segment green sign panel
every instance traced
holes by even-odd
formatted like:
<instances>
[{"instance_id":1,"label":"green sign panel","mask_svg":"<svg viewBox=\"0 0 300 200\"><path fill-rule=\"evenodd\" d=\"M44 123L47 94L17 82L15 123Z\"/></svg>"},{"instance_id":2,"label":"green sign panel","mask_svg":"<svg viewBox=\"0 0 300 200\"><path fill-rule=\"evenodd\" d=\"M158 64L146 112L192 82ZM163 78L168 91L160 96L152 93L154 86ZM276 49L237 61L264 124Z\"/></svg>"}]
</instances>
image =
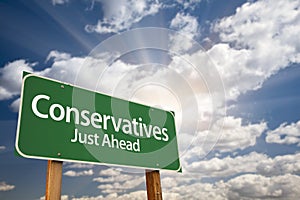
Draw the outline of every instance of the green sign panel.
<instances>
[{"instance_id":1,"label":"green sign panel","mask_svg":"<svg viewBox=\"0 0 300 200\"><path fill-rule=\"evenodd\" d=\"M20 108L16 143L16 150L22 156L30 158L85 162L100 164L107 164L138 167L152 169L180 170L180 166L174 118L173 113L155 108L116 98L53 80L31 74L24 76L23 82Z\"/></svg>"}]
</instances>

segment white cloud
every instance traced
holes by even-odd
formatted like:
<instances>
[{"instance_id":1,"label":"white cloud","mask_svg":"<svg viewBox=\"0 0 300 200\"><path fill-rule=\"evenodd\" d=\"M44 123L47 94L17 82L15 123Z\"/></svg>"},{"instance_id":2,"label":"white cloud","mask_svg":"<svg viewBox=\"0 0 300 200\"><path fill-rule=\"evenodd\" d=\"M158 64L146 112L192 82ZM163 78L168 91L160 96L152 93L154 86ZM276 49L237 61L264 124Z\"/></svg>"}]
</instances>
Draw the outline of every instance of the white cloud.
<instances>
[{"instance_id":1,"label":"white cloud","mask_svg":"<svg viewBox=\"0 0 300 200\"><path fill-rule=\"evenodd\" d=\"M0 191L7 191L12 190L16 187L14 185L10 185L5 182L0 182Z\"/></svg>"},{"instance_id":2,"label":"white cloud","mask_svg":"<svg viewBox=\"0 0 300 200\"><path fill-rule=\"evenodd\" d=\"M198 29L199 27L196 17L194 17L188 14L182 12L176 14L175 18L173 18L170 24L170 28L172 28L180 32L181 33L186 35L187 33L187 37L193 38L195 36L199 34Z\"/></svg>"},{"instance_id":3,"label":"white cloud","mask_svg":"<svg viewBox=\"0 0 300 200\"><path fill-rule=\"evenodd\" d=\"M90 164L79 163L75 163L69 162L71 163L67 162L62 163L64 164L64 168L69 169L90 169L94 167L94 165Z\"/></svg>"},{"instance_id":4,"label":"white cloud","mask_svg":"<svg viewBox=\"0 0 300 200\"><path fill-rule=\"evenodd\" d=\"M177 31L178 33L171 36L170 37L170 41L171 45L170 49L173 51L178 52L185 52L190 49L193 45L193 39L200 35L199 30L199 26L196 17L194 17L188 14L181 12L182 13L177 13L175 17L172 20L169 27Z\"/></svg>"},{"instance_id":5,"label":"white cloud","mask_svg":"<svg viewBox=\"0 0 300 200\"><path fill-rule=\"evenodd\" d=\"M13 102L10 106L11 110L14 112L18 112L19 111L20 99L21 98L17 98L17 99L13 101Z\"/></svg>"},{"instance_id":6,"label":"white cloud","mask_svg":"<svg viewBox=\"0 0 300 200\"><path fill-rule=\"evenodd\" d=\"M233 157L228 156L224 158L213 158L209 160L196 161L192 162L185 166L184 170L192 173L196 173L202 177L216 177L220 178L234 176L237 174L246 173L253 173L260 174L266 176L271 176L289 174L298 174L300 171L300 163L299 159L300 157L300 153L288 155L278 156L271 158L264 154L252 152L246 155Z\"/></svg>"},{"instance_id":7,"label":"white cloud","mask_svg":"<svg viewBox=\"0 0 300 200\"><path fill-rule=\"evenodd\" d=\"M52 0L52 4L55 5L61 5L65 4L69 2L69 0Z\"/></svg>"},{"instance_id":8,"label":"white cloud","mask_svg":"<svg viewBox=\"0 0 300 200\"><path fill-rule=\"evenodd\" d=\"M300 32L299 23L300 25L300 9L299 11L300 2L296 0L292 1L278 0L279 1L263 0L252 3L248 2L238 8L234 15L221 19L214 27L214 31L218 33L222 42L213 46L208 52L215 63L222 77L226 87L228 99L236 99L239 95L248 91L260 88L263 82L272 75L276 73L281 69L287 67L292 62L300 63L300 42L296 39Z\"/></svg>"},{"instance_id":9,"label":"white cloud","mask_svg":"<svg viewBox=\"0 0 300 200\"><path fill-rule=\"evenodd\" d=\"M37 65L37 63L29 63L24 60L17 60L10 63L6 65L0 69L0 100L5 100L13 98L20 95L21 90L22 78L22 72L25 71L35 73L35 74L55 79L61 81L73 84L93 90L97 87L97 81L106 66L105 62L109 60L108 55L104 55L100 58L84 57L70 57L70 55L66 53L55 51L51 51L48 56L47 60L53 58L53 63L50 67L45 69L41 71L34 71L33 67ZM18 110L20 99L16 99L10 106L14 112Z\"/></svg>"},{"instance_id":10,"label":"white cloud","mask_svg":"<svg viewBox=\"0 0 300 200\"><path fill-rule=\"evenodd\" d=\"M37 64L35 63L29 63L22 59L21 60L17 60L9 63L4 66L4 67L0 69L0 100L6 100L20 94L22 79L22 71L26 71L31 72L33 71L33 67Z\"/></svg>"},{"instance_id":11,"label":"white cloud","mask_svg":"<svg viewBox=\"0 0 300 200\"><path fill-rule=\"evenodd\" d=\"M85 196L76 198L72 198L72 200L100 200L104 199L109 200L143 200L147 198L146 193L146 191L136 191L125 194L119 195L115 193L110 194L104 197L102 195L93 197Z\"/></svg>"},{"instance_id":12,"label":"white cloud","mask_svg":"<svg viewBox=\"0 0 300 200\"><path fill-rule=\"evenodd\" d=\"M0 152L5 150L7 148L4 146L0 146Z\"/></svg>"},{"instance_id":13,"label":"white cloud","mask_svg":"<svg viewBox=\"0 0 300 200\"><path fill-rule=\"evenodd\" d=\"M266 123L262 122L258 124L251 124L243 125L242 123L242 119L240 118L236 118L230 116L226 117L225 117L224 121L219 120L224 123L222 124L218 123L218 122L214 124L212 128L212 133L216 127L217 130L220 130L220 125L221 127L221 135L214 147L215 150L219 150L221 152L229 152L233 151L237 149L241 149L242 150L250 146L254 146L256 144L256 140L263 132L267 127ZM215 133L213 134L217 134L219 133ZM210 136L209 134L208 139ZM206 133L203 134L206 135Z\"/></svg>"},{"instance_id":14,"label":"white cloud","mask_svg":"<svg viewBox=\"0 0 300 200\"><path fill-rule=\"evenodd\" d=\"M102 200L104 197L101 195L93 197L88 196L76 197L72 198L72 200Z\"/></svg>"},{"instance_id":15,"label":"white cloud","mask_svg":"<svg viewBox=\"0 0 300 200\"><path fill-rule=\"evenodd\" d=\"M157 1L147 0L136 1L132 0L112 0L108 1L100 1L103 7L104 17L103 19L98 21L97 25L88 25L84 28L89 32L106 33L117 33L121 31L129 29L132 25L142 20L145 16L153 15L158 12L161 6Z\"/></svg>"},{"instance_id":16,"label":"white cloud","mask_svg":"<svg viewBox=\"0 0 300 200\"><path fill-rule=\"evenodd\" d=\"M56 51L58 50L53 50L52 52L51 50L47 57L46 61L50 61L48 60L53 59L55 61L69 60L71 57L71 55L67 53Z\"/></svg>"},{"instance_id":17,"label":"white cloud","mask_svg":"<svg viewBox=\"0 0 300 200\"><path fill-rule=\"evenodd\" d=\"M266 131L267 126L265 122L261 122L257 124L248 124L242 125L242 118L235 118L231 116L227 116L226 118L220 119L214 123L210 129L198 132L196 136L198 142L195 143L194 152L192 148L191 151L187 152L186 159L190 159L192 157L197 156L202 157L212 150L222 152L220 153L228 152L232 152L239 149L242 150L248 147L256 145L256 139L261 136L265 129Z\"/></svg>"},{"instance_id":18,"label":"white cloud","mask_svg":"<svg viewBox=\"0 0 300 200\"><path fill-rule=\"evenodd\" d=\"M185 9L189 9L187 8L191 9L195 9L195 5L201 2L201 0L176 0L177 2L177 3L181 4L184 8Z\"/></svg>"},{"instance_id":19,"label":"white cloud","mask_svg":"<svg viewBox=\"0 0 300 200\"><path fill-rule=\"evenodd\" d=\"M300 177L296 175L300 172L300 153L292 155L277 156L272 158L260 153L253 152L247 155L233 157L217 158L213 158L209 160L199 161L194 162L184 168L184 173L161 172L161 180L164 197L169 197L173 199L198 199L199 195L205 199L209 197L213 199L250 199L255 198L252 193L256 193L258 198L275 198L277 195L279 199L291 199L298 195L297 189L289 188L291 185L300 181ZM100 171L101 176L93 180L101 184L97 187L105 193L114 195L109 198L120 198L130 190L136 190L139 185L144 182L144 177L140 175L129 174L110 168ZM202 178L215 178L234 177L225 182L221 180L214 183L202 183ZM144 198L145 192L140 192L135 194L131 193L124 196L138 199ZM88 199L98 199L95 197L89 197ZM247 187L249 187L250 193L247 193ZM277 190L272 190L274 186Z\"/></svg>"},{"instance_id":20,"label":"white cloud","mask_svg":"<svg viewBox=\"0 0 300 200\"><path fill-rule=\"evenodd\" d=\"M214 158L210 160L208 160L193 162L188 166L187 167L190 171L201 174L205 177L205 176L210 177L226 177L234 175L240 173L252 173L256 172L256 168L259 162L267 159L267 156L265 155L253 152L248 155L242 156L238 156L233 158L229 156L221 159L219 158Z\"/></svg>"},{"instance_id":21,"label":"white cloud","mask_svg":"<svg viewBox=\"0 0 300 200\"><path fill-rule=\"evenodd\" d=\"M274 130L269 131L267 132L266 141L268 143L274 143L290 145L291 144L298 144L296 145L300 146L300 119L298 122L289 124L289 125L286 123L281 124L279 127Z\"/></svg>"},{"instance_id":22,"label":"white cloud","mask_svg":"<svg viewBox=\"0 0 300 200\"><path fill-rule=\"evenodd\" d=\"M85 176L92 176L94 174L92 169L88 170L78 171L70 170L66 171L63 175L72 177Z\"/></svg>"},{"instance_id":23,"label":"white cloud","mask_svg":"<svg viewBox=\"0 0 300 200\"><path fill-rule=\"evenodd\" d=\"M172 194L175 199L196 199L211 199L225 200L230 199L243 199L247 200L254 199L287 199L291 200L299 197L300 193L300 187L299 185L300 181L300 176L288 174L284 175L271 177L266 177L261 175L249 174L245 174L240 176L230 179L226 182L222 181L223 180L213 183L202 183L195 179L194 181L187 184L183 184L179 183L178 186L168 188L168 189L163 191L168 194Z\"/></svg>"},{"instance_id":24,"label":"white cloud","mask_svg":"<svg viewBox=\"0 0 300 200\"><path fill-rule=\"evenodd\" d=\"M108 169L101 170L99 173L100 176L116 176L120 175L121 171L117 170L113 168L106 168Z\"/></svg>"},{"instance_id":25,"label":"white cloud","mask_svg":"<svg viewBox=\"0 0 300 200\"><path fill-rule=\"evenodd\" d=\"M257 163L257 173L267 176L281 175L286 174L299 174L300 172L300 153L297 153L293 155L289 155L277 156L272 159L273 158L264 159Z\"/></svg>"},{"instance_id":26,"label":"white cloud","mask_svg":"<svg viewBox=\"0 0 300 200\"><path fill-rule=\"evenodd\" d=\"M300 176L288 174L284 175L271 177L266 177L261 175L249 174L246 174L230 179L226 182L220 181L213 183L201 183L196 179L192 182L186 183L182 182L177 185L172 185L172 188L165 185L164 177L162 180L163 194L164 199L185 200L211 199L221 200L236 199L242 199L246 200L255 199L270 199L293 200L300 196ZM115 193L106 196L105 199L146 199L146 191L137 191L119 195ZM104 198L103 196L93 197L84 196L80 198L72 198L75 200L96 200ZM176 180L182 180L181 178Z\"/></svg>"},{"instance_id":27,"label":"white cloud","mask_svg":"<svg viewBox=\"0 0 300 200\"><path fill-rule=\"evenodd\" d=\"M124 193L129 190L134 190L144 182L144 177L138 174L130 174L124 173L118 170L116 170L112 168L107 168L109 169L101 170L99 174L100 176L101 177L94 178L93 181L100 183L98 187L101 191L102 193L109 194L113 194Z\"/></svg>"},{"instance_id":28,"label":"white cloud","mask_svg":"<svg viewBox=\"0 0 300 200\"><path fill-rule=\"evenodd\" d=\"M226 183L226 187L228 191L227 196L228 199L267 199L288 199L292 200L300 196L300 177L295 175L290 175L290 174L279 176L269 177L265 177L260 175L250 174L246 174L232 179Z\"/></svg>"}]
</instances>

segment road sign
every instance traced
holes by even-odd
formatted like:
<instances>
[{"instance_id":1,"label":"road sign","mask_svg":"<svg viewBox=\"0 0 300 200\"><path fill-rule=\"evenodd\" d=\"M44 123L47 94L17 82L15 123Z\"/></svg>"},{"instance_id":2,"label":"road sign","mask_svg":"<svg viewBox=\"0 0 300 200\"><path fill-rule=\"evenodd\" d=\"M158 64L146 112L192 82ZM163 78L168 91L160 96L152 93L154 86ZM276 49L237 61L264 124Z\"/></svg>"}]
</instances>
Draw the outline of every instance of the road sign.
<instances>
[{"instance_id":1,"label":"road sign","mask_svg":"<svg viewBox=\"0 0 300 200\"><path fill-rule=\"evenodd\" d=\"M179 171L180 167L174 117L171 112L156 108L124 100L99 93L54 80L30 74L24 77L23 81L18 125L16 141L16 149L19 154L24 157L50 160L71 161L85 162L99 164L107 164L138 167L150 169L162 169Z\"/></svg>"}]
</instances>

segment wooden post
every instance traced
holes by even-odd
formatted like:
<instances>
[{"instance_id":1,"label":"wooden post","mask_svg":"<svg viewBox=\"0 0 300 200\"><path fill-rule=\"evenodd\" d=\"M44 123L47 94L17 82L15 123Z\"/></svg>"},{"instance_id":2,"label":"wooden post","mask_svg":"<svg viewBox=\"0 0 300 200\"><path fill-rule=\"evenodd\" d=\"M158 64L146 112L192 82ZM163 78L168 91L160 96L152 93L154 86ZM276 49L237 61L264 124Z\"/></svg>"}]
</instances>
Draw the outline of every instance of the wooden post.
<instances>
[{"instance_id":1,"label":"wooden post","mask_svg":"<svg viewBox=\"0 0 300 200\"><path fill-rule=\"evenodd\" d=\"M60 161L48 160L47 174L46 181L46 190L45 199L48 200L60 200L61 196L62 175L62 163L64 162Z\"/></svg>"},{"instance_id":2,"label":"wooden post","mask_svg":"<svg viewBox=\"0 0 300 200\"><path fill-rule=\"evenodd\" d=\"M148 200L162 200L162 192L160 180L160 175L159 170L150 171L146 170L146 180L147 194Z\"/></svg>"}]
</instances>

